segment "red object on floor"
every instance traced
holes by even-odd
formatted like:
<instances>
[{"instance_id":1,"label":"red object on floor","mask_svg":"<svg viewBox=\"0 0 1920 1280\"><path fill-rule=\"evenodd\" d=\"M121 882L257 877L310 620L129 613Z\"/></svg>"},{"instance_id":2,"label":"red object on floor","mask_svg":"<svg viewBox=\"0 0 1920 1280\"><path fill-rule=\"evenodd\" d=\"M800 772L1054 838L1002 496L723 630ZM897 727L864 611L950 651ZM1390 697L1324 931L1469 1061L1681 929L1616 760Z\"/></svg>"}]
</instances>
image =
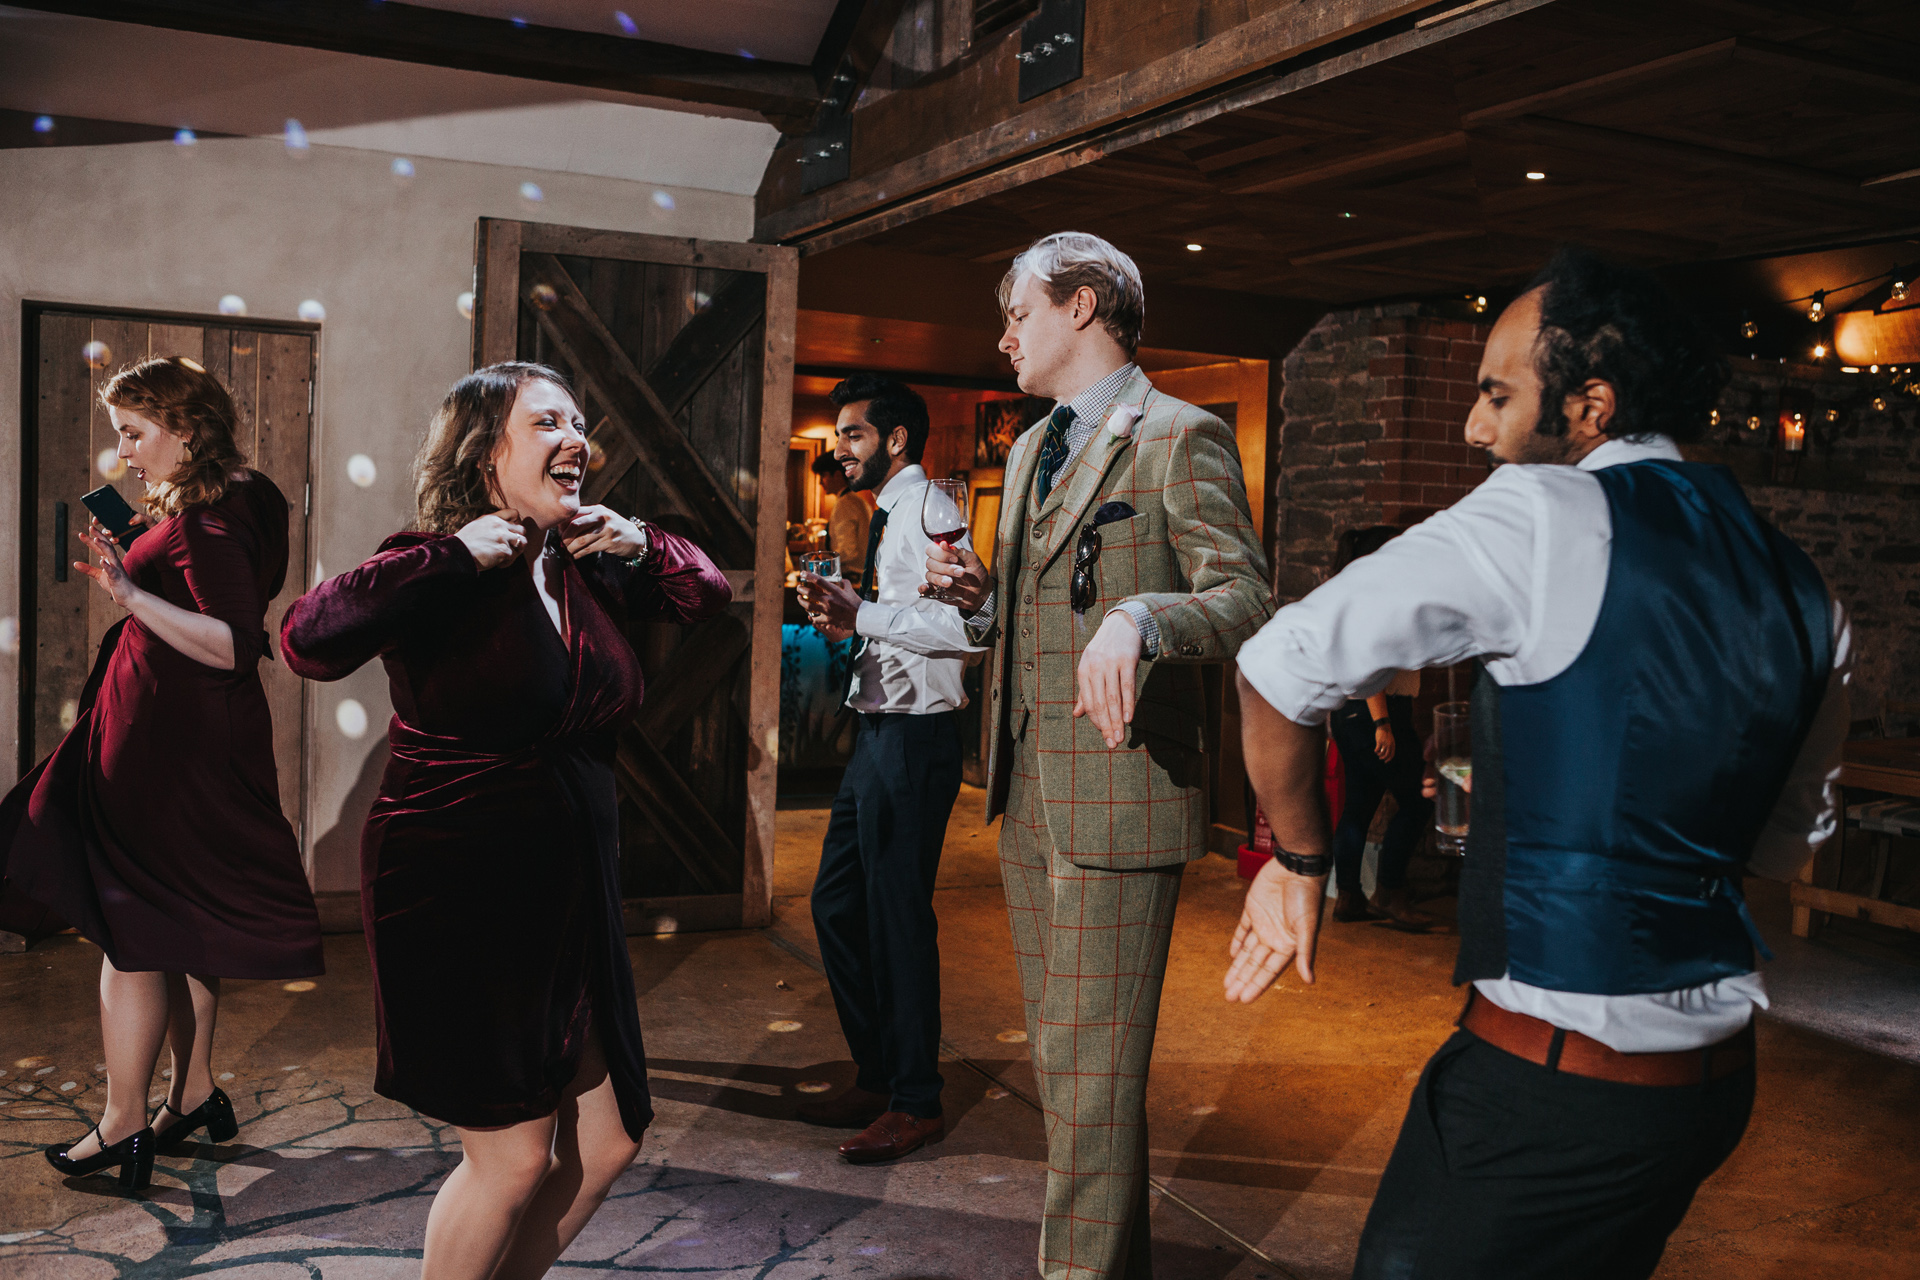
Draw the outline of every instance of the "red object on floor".
<instances>
[{"instance_id":1,"label":"red object on floor","mask_svg":"<svg viewBox=\"0 0 1920 1280\"><path fill-rule=\"evenodd\" d=\"M1237 852L1237 876L1250 881L1271 858L1273 843L1271 829L1263 811L1257 805L1251 843L1239 846ZM1336 745L1329 737L1323 781L1330 820L1337 821L1344 804L1344 768Z\"/></svg>"}]
</instances>

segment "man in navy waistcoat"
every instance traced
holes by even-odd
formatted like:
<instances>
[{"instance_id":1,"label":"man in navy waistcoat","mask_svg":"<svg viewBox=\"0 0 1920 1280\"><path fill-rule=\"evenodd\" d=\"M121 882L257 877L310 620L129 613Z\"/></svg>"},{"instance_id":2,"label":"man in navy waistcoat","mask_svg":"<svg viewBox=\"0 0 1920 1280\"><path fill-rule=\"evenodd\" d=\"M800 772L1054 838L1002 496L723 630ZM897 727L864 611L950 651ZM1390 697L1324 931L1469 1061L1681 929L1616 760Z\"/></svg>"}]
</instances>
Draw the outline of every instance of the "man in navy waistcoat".
<instances>
[{"instance_id":1,"label":"man in navy waistcoat","mask_svg":"<svg viewBox=\"0 0 1920 1280\"><path fill-rule=\"evenodd\" d=\"M1850 631L1808 556L1756 515L1728 470L1683 460L1677 445L1701 436L1729 375L1723 356L1648 273L1564 250L1501 316L1488 339L1465 438L1503 464L1475 492L1278 613L1238 657L1247 767L1284 852L1250 887L1226 982L1228 999L1255 1000L1290 962L1309 982L1330 841L1319 788L1320 722L1345 699L1374 694L1399 670L1482 660L1472 702L1472 819L1460 889L1459 983L1471 983L1460 1026L1423 1071L1361 1238L1356 1278L1648 1277L1701 1182L1738 1146L1754 1099L1753 1011L1768 1004L1755 953L1766 954L1741 893L1745 874L1791 879L1833 831L1839 748L1846 731Z\"/></svg>"}]
</instances>

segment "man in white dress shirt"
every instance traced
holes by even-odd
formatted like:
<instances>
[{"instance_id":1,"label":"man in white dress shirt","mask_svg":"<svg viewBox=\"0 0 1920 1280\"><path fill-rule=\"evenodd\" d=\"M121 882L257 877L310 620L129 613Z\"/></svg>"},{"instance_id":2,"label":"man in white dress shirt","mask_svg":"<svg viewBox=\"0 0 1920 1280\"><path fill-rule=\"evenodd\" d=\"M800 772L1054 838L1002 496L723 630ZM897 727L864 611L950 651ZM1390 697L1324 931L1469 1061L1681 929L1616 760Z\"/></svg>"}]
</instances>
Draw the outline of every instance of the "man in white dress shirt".
<instances>
[{"instance_id":1,"label":"man in white dress shirt","mask_svg":"<svg viewBox=\"0 0 1920 1280\"><path fill-rule=\"evenodd\" d=\"M822 959L858 1075L854 1087L834 1098L803 1105L796 1114L810 1123L864 1130L838 1149L853 1164L892 1160L944 1135L938 1053L941 1024L937 924L932 898L947 823L961 783L961 747L957 711L966 704L962 675L973 646L955 606L920 596L925 570L922 506L931 485L919 462L930 430L925 402L907 386L878 374L856 374L836 385L830 397L839 408L836 451L854 490L876 493L860 590L806 575L802 598L817 628L831 640L860 636L848 705L858 714L855 748L832 808L811 903Z\"/></svg>"},{"instance_id":2,"label":"man in white dress shirt","mask_svg":"<svg viewBox=\"0 0 1920 1280\"><path fill-rule=\"evenodd\" d=\"M1504 464L1477 490L1282 611L1239 655L1248 770L1286 851L1250 888L1226 981L1228 999L1254 1000L1290 962L1310 982L1329 837L1319 798L1320 723L1341 700L1375 692L1398 670L1484 660L1473 698L1472 823L1461 881L1459 983L1472 983L1460 1027L1424 1070L1362 1236L1355 1277L1643 1277L1651 1274L1698 1186L1740 1142L1754 1100L1753 1011L1768 1004L1755 953L1766 954L1741 895L1743 873L1791 879L1835 828L1833 790L1847 719L1850 631L1810 560L1756 516L1725 469L1684 462L1675 444L1701 435L1727 376L1724 360L1649 274L1564 250L1493 327L1465 437Z\"/></svg>"}]
</instances>

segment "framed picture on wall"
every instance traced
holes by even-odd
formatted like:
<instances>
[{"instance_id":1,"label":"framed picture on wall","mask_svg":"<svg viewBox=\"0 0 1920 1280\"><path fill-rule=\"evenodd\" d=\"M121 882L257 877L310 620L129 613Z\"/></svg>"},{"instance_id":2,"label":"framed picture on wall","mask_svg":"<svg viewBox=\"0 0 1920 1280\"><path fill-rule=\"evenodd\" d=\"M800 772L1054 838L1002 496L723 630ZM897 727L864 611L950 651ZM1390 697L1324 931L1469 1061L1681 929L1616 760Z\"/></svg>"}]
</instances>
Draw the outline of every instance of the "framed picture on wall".
<instances>
[{"instance_id":1,"label":"framed picture on wall","mask_svg":"<svg viewBox=\"0 0 1920 1280\"><path fill-rule=\"evenodd\" d=\"M1012 445L1022 431L1045 415L1053 403L1041 397L1022 397L1018 399L985 400L976 405L976 445L974 463L975 467L1000 467L1004 465Z\"/></svg>"}]
</instances>

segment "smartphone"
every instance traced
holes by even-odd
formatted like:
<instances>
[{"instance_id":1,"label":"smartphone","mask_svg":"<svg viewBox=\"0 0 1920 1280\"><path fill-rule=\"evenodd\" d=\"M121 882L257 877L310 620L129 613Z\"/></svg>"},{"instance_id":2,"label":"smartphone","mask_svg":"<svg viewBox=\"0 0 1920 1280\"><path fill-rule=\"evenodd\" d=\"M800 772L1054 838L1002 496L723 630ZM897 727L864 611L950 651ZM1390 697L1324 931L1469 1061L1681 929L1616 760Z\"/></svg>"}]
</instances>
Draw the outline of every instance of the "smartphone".
<instances>
[{"instance_id":1,"label":"smartphone","mask_svg":"<svg viewBox=\"0 0 1920 1280\"><path fill-rule=\"evenodd\" d=\"M136 513L123 496L110 484L84 494L80 500L115 538L124 551L130 548L143 530L133 523Z\"/></svg>"}]
</instances>

